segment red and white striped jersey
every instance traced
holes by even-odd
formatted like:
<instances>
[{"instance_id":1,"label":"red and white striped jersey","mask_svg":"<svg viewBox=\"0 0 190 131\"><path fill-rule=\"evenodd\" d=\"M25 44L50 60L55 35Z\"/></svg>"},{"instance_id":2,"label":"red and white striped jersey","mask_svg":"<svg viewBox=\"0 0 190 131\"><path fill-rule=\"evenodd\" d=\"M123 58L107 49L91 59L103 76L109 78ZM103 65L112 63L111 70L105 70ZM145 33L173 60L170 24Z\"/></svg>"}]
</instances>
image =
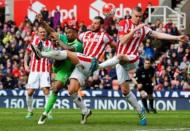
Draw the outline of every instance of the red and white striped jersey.
<instances>
[{"instance_id":1,"label":"red and white striped jersey","mask_svg":"<svg viewBox=\"0 0 190 131\"><path fill-rule=\"evenodd\" d=\"M145 26L144 27L136 31L132 38L126 43L122 44L119 42L118 48L117 50L117 54L124 54L131 55L135 56L131 58L130 61L130 62L134 62L138 60L139 56L138 51L138 49L143 40L146 36L151 30L149 27ZM123 20L119 22L118 29L118 33L119 37L124 35L130 32L130 30L133 30L134 29L136 25L134 25L132 21L130 20L132 19L125 19L127 20Z\"/></svg>"},{"instance_id":2,"label":"red and white striped jersey","mask_svg":"<svg viewBox=\"0 0 190 131\"><path fill-rule=\"evenodd\" d=\"M31 56L30 65L29 64L30 68L30 72L50 72L50 66L51 68L50 61L47 59L49 58L42 58L38 60L37 58L36 60L35 54L32 52L31 45L29 44L26 51L31 52ZM52 45L51 41L47 40L43 41L41 41L43 46L43 49L48 50L52 49L53 47L53 43ZM38 36L34 36L33 41L31 43L32 45L37 46L38 46L38 45L40 42L40 38Z\"/></svg>"},{"instance_id":3,"label":"red and white striped jersey","mask_svg":"<svg viewBox=\"0 0 190 131\"><path fill-rule=\"evenodd\" d=\"M83 54L87 55L88 56L94 57L98 59L105 49L108 43L109 45L113 40L107 33L103 32L98 32L86 31L88 32L81 33L79 36L79 40L83 42Z\"/></svg>"}]
</instances>

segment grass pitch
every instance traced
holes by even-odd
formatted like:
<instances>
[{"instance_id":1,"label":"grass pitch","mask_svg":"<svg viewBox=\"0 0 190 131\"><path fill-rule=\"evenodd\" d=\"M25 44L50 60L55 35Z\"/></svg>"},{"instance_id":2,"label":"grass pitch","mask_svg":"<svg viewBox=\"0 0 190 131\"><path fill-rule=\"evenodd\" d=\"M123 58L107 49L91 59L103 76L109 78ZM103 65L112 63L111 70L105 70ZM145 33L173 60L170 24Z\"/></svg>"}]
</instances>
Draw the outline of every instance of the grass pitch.
<instances>
[{"instance_id":1,"label":"grass pitch","mask_svg":"<svg viewBox=\"0 0 190 131\"><path fill-rule=\"evenodd\" d=\"M138 117L136 111L118 111L114 110L110 111L106 110L93 110L92 116L88 119L88 123L84 125L80 125L80 118L81 118L79 110L75 110L55 109L53 110L53 114L54 120L47 120L44 125L37 125L37 122L42 112L42 109L35 109L33 118L29 120L25 120L26 109L6 109L0 108L0 131L190 131L190 111L159 111L158 114L147 114L148 125L143 127L138 124Z\"/></svg>"}]
</instances>

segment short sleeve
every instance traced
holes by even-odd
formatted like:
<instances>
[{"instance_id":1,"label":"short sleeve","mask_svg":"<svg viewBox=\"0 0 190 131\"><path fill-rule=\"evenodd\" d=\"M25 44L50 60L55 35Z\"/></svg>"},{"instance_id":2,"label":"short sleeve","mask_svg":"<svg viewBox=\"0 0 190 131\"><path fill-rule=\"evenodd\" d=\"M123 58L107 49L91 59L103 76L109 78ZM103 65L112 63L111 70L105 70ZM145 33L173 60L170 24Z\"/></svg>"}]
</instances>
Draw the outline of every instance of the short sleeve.
<instances>
[{"instance_id":1,"label":"short sleeve","mask_svg":"<svg viewBox=\"0 0 190 131\"><path fill-rule=\"evenodd\" d=\"M118 23L117 28L119 37L120 36L126 34L125 30L127 29L124 29L128 26L125 24L127 24L126 20L122 20Z\"/></svg>"},{"instance_id":2,"label":"short sleeve","mask_svg":"<svg viewBox=\"0 0 190 131\"><path fill-rule=\"evenodd\" d=\"M113 40L113 38L108 34L106 32L103 38L104 43L111 43Z\"/></svg>"}]
</instances>

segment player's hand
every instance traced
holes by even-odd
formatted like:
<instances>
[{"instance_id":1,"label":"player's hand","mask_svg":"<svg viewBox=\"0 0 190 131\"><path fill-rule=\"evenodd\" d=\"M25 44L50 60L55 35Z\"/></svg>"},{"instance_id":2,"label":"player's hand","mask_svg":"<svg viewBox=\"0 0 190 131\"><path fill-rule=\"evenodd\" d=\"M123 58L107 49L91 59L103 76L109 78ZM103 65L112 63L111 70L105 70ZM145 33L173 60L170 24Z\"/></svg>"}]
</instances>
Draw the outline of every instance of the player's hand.
<instances>
[{"instance_id":1,"label":"player's hand","mask_svg":"<svg viewBox=\"0 0 190 131\"><path fill-rule=\"evenodd\" d=\"M27 73L31 72L30 71L30 69L28 65L25 65L24 68Z\"/></svg>"},{"instance_id":2,"label":"player's hand","mask_svg":"<svg viewBox=\"0 0 190 131\"><path fill-rule=\"evenodd\" d=\"M179 35L181 36L177 36L177 39L182 42L183 42L183 43L188 41L188 37L185 35Z\"/></svg>"},{"instance_id":3,"label":"player's hand","mask_svg":"<svg viewBox=\"0 0 190 131\"><path fill-rule=\"evenodd\" d=\"M144 24L140 24L136 27L135 27L134 31L136 31L140 29L146 25L147 24L142 23Z\"/></svg>"}]
</instances>

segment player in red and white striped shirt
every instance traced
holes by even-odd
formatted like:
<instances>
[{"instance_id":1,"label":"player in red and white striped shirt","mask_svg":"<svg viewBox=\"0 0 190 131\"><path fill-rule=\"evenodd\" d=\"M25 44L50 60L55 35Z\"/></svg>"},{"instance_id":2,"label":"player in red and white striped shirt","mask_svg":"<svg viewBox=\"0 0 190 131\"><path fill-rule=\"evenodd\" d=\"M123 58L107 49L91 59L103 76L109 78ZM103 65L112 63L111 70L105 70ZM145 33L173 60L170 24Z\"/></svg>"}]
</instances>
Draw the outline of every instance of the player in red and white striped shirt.
<instances>
[{"instance_id":1,"label":"player in red and white striped shirt","mask_svg":"<svg viewBox=\"0 0 190 131\"><path fill-rule=\"evenodd\" d=\"M73 100L81 110L82 114L82 117L81 124L85 124L88 116L91 114L91 110L85 107L85 106L82 99L78 94L78 90L85 85L85 81L92 73L92 66L94 58L99 60L100 55L105 51L105 47L109 44L113 46L117 45L116 44L108 34L100 31L102 26L103 26L104 21L102 17L98 16L97 17L96 16L92 22L91 29L92 30L83 33L79 35L79 39L83 42L83 54L79 53L75 53L67 50L59 51L41 52L39 56L47 57L50 58L58 60L70 59L72 63L76 65L76 66L70 77L70 82L68 90L69 93L73 99ZM34 51L39 53L39 51Z\"/></svg>"},{"instance_id":2,"label":"player in red and white striped shirt","mask_svg":"<svg viewBox=\"0 0 190 131\"><path fill-rule=\"evenodd\" d=\"M160 32L153 31L148 27L141 23L142 13L142 9L139 7L135 7L132 12L132 19L128 19L120 21L118 29L119 33L119 40L120 40L117 51L117 56L114 57L100 64L99 63L99 68L105 68L109 66L113 66L116 65L116 70L118 81L122 90L123 95L125 95L127 99L132 106L136 109L140 116L140 124L145 126L147 122L142 109L138 103L136 98L134 94L130 91L129 85L126 81L130 80L128 73L137 67L139 58L138 49L143 40L146 36L146 34L159 39L174 40L184 41L186 40L186 36L180 35L182 36L175 36L163 33L158 33Z\"/></svg>"},{"instance_id":3,"label":"player in red and white striped shirt","mask_svg":"<svg viewBox=\"0 0 190 131\"><path fill-rule=\"evenodd\" d=\"M31 50L31 45L28 45L27 49L26 50L24 61L25 70L28 72L29 72L28 82L26 86L27 91L26 94L26 100L28 108L28 112L26 116L26 118L31 118L33 114L32 109L33 111L32 102L33 101L32 97L35 90L35 89L42 88L45 96L45 100L47 101L49 93L50 83L50 63L48 58L44 58L36 59L35 55ZM39 26L38 29L38 34L34 36L32 41L31 44L40 48L43 48L43 50L48 50L52 49L53 46L51 42L47 39L46 38L46 34L47 34L45 29L43 26ZM28 66L29 56L30 58L30 63Z\"/></svg>"}]
</instances>

